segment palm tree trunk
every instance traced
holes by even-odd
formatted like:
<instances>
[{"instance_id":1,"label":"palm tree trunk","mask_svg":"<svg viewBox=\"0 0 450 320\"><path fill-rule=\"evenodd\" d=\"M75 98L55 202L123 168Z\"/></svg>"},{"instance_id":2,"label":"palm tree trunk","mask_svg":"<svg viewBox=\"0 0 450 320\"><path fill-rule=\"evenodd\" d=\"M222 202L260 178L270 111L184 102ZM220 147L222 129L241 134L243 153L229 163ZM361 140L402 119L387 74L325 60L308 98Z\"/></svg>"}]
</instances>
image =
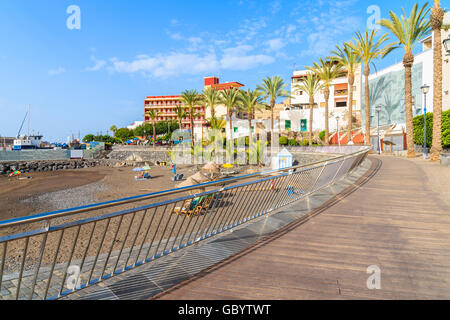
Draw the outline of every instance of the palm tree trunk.
<instances>
[{"instance_id":1,"label":"palm tree trunk","mask_svg":"<svg viewBox=\"0 0 450 320\"><path fill-rule=\"evenodd\" d=\"M156 143L156 124L154 120L153 122L153 149L155 149Z\"/></svg>"},{"instance_id":2,"label":"palm tree trunk","mask_svg":"<svg viewBox=\"0 0 450 320\"><path fill-rule=\"evenodd\" d=\"M433 30L434 38L433 48L434 52L433 61L434 68L433 101L433 134L432 147L430 151L430 161L439 161L442 150L442 76L442 44L441 29L443 22L444 12L440 6L440 1L435 1L435 5L431 12L430 18L431 26Z\"/></svg>"},{"instance_id":3,"label":"palm tree trunk","mask_svg":"<svg viewBox=\"0 0 450 320\"><path fill-rule=\"evenodd\" d=\"M330 91L329 87L327 87L324 89L325 107L325 145L329 145L329 101Z\"/></svg>"},{"instance_id":4,"label":"palm tree trunk","mask_svg":"<svg viewBox=\"0 0 450 320\"><path fill-rule=\"evenodd\" d=\"M312 96L311 95L309 103L310 105L310 111L309 128L309 146L312 146L313 132L313 115L314 101L314 97Z\"/></svg>"},{"instance_id":5,"label":"palm tree trunk","mask_svg":"<svg viewBox=\"0 0 450 320\"><path fill-rule=\"evenodd\" d=\"M233 131L232 118L232 114L230 106L228 109L229 110L229 114L230 130L230 138L232 144L233 142Z\"/></svg>"},{"instance_id":6,"label":"palm tree trunk","mask_svg":"<svg viewBox=\"0 0 450 320\"><path fill-rule=\"evenodd\" d=\"M271 112L271 143L272 149L275 145L275 141L274 128L274 114L275 100L273 99L272 98L270 106Z\"/></svg>"},{"instance_id":7,"label":"palm tree trunk","mask_svg":"<svg viewBox=\"0 0 450 320\"><path fill-rule=\"evenodd\" d=\"M194 109L192 106L190 109L190 130L191 142L191 146L192 152L194 149Z\"/></svg>"},{"instance_id":8,"label":"palm tree trunk","mask_svg":"<svg viewBox=\"0 0 450 320\"><path fill-rule=\"evenodd\" d=\"M353 91L354 79L354 75L350 73L348 74L349 90L349 98L348 107L349 105L348 124L347 137L348 137L347 141L348 145L352 140L352 132L353 112Z\"/></svg>"},{"instance_id":9,"label":"palm tree trunk","mask_svg":"<svg viewBox=\"0 0 450 320\"><path fill-rule=\"evenodd\" d=\"M252 120L250 116L250 114L248 118L249 128L249 146L251 145L252 137L251 124L251 120Z\"/></svg>"},{"instance_id":10,"label":"palm tree trunk","mask_svg":"<svg viewBox=\"0 0 450 320\"><path fill-rule=\"evenodd\" d=\"M412 102L412 68L414 61L414 56L411 51L407 51L404 57L403 62L405 69L405 110L406 122L407 144L407 158L415 158L414 142L413 125Z\"/></svg>"},{"instance_id":11,"label":"palm tree trunk","mask_svg":"<svg viewBox=\"0 0 450 320\"><path fill-rule=\"evenodd\" d=\"M371 146L370 135L370 91L369 82L370 68L368 64L366 64L364 69L365 83L365 142L366 146Z\"/></svg>"}]
</instances>

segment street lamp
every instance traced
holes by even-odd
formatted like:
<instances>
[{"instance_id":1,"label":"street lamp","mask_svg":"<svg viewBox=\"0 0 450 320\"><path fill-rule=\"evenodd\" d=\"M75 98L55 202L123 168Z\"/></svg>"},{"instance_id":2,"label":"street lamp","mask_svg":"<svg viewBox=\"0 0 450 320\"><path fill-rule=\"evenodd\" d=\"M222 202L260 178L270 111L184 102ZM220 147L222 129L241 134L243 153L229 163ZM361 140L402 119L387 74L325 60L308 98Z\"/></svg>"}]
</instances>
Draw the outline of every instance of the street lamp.
<instances>
[{"instance_id":1,"label":"street lamp","mask_svg":"<svg viewBox=\"0 0 450 320\"><path fill-rule=\"evenodd\" d=\"M377 123L378 137L378 154L381 154L381 150L380 133L380 112L382 108L381 104L380 106L379 104L376 108L378 124Z\"/></svg>"},{"instance_id":2,"label":"street lamp","mask_svg":"<svg viewBox=\"0 0 450 320\"><path fill-rule=\"evenodd\" d=\"M427 140L427 124L426 113L427 115L426 100L427 95L429 92L430 86L429 86L425 84L421 88L424 95L424 146L423 157L424 159L428 159Z\"/></svg>"},{"instance_id":3,"label":"street lamp","mask_svg":"<svg viewBox=\"0 0 450 320\"><path fill-rule=\"evenodd\" d=\"M339 124L340 116L338 115L336 115L335 118L337 122L337 137L338 145L340 148L340 139Z\"/></svg>"},{"instance_id":4,"label":"street lamp","mask_svg":"<svg viewBox=\"0 0 450 320\"><path fill-rule=\"evenodd\" d=\"M444 48L447 54L446 55L446 56L450 56L450 34L443 42Z\"/></svg>"}]
</instances>

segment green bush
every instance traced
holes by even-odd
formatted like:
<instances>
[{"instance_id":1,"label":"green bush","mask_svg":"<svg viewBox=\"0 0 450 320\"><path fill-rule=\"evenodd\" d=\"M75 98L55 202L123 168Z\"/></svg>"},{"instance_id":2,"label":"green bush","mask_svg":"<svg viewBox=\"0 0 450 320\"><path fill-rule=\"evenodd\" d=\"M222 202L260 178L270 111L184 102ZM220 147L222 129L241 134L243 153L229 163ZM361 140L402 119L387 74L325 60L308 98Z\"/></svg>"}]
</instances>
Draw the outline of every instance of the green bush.
<instances>
[{"instance_id":1,"label":"green bush","mask_svg":"<svg viewBox=\"0 0 450 320\"><path fill-rule=\"evenodd\" d=\"M305 139L304 138L301 142L301 146L308 146L309 144L309 140Z\"/></svg>"},{"instance_id":2,"label":"green bush","mask_svg":"<svg viewBox=\"0 0 450 320\"><path fill-rule=\"evenodd\" d=\"M288 141L288 145L291 146L299 146L299 142L295 139L291 139Z\"/></svg>"},{"instance_id":3,"label":"green bush","mask_svg":"<svg viewBox=\"0 0 450 320\"><path fill-rule=\"evenodd\" d=\"M414 143L417 145L424 145L424 115L420 115L413 118L414 132ZM442 113L442 147L450 147L450 110ZM427 125L427 147L432 147L433 130L433 113L427 113L426 117Z\"/></svg>"},{"instance_id":4,"label":"green bush","mask_svg":"<svg viewBox=\"0 0 450 320\"><path fill-rule=\"evenodd\" d=\"M279 144L282 145L288 145L288 141L287 137L283 136L282 135L279 139Z\"/></svg>"},{"instance_id":5,"label":"green bush","mask_svg":"<svg viewBox=\"0 0 450 320\"><path fill-rule=\"evenodd\" d=\"M320 141L321 139L323 141L325 137L325 132L326 134L325 129L323 132L322 130L319 134Z\"/></svg>"}]
</instances>

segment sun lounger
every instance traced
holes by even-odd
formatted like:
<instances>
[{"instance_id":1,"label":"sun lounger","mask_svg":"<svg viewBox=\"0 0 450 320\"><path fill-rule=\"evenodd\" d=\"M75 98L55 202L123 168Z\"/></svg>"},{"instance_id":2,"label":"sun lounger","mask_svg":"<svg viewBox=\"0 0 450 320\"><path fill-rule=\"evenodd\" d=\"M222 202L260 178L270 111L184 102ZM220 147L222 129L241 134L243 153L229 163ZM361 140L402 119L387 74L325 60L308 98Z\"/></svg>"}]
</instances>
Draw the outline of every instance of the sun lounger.
<instances>
[{"instance_id":1,"label":"sun lounger","mask_svg":"<svg viewBox=\"0 0 450 320\"><path fill-rule=\"evenodd\" d=\"M151 179L151 177L149 173L147 172L143 174L138 176L135 176L135 180L138 181L147 180Z\"/></svg>"},{"instance_id":2,"label":"sun lounger","mask_svg":"<svg viewBox=\"0 0 450 320\"><path fill-rule=\"evenodd\" d=\"M203 209L204 211L208 210L211 206L215 198L213 194L211 194L211 195L199 197L192 199L187 200L183 206L182 208L178 207L174 208L173 212L171 213L186 215L188 219L189 218L193 215L194 216L199 216Z\"/></svg>"}]
</instances>

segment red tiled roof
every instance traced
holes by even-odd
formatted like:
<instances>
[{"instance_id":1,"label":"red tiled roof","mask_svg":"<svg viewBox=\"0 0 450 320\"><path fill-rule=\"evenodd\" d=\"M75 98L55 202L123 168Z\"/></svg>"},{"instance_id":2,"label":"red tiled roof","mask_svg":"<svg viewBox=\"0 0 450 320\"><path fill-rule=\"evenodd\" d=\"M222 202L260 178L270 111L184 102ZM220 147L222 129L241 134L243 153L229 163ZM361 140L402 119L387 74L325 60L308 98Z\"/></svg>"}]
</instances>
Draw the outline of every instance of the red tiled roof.
<instances>
[{"instance_id":1,"label":"red tiled roof","mask_svg":"<svg viewBox=\"0 0 450 320\"><path fill-rule=\"evenodd\" d=\"M169 96L147 96L146 100L147 99L174 99L181 98L181 96L179 95L173 96L172 94L171 96L167 95Z\"/></svg>"}]
</instances>

